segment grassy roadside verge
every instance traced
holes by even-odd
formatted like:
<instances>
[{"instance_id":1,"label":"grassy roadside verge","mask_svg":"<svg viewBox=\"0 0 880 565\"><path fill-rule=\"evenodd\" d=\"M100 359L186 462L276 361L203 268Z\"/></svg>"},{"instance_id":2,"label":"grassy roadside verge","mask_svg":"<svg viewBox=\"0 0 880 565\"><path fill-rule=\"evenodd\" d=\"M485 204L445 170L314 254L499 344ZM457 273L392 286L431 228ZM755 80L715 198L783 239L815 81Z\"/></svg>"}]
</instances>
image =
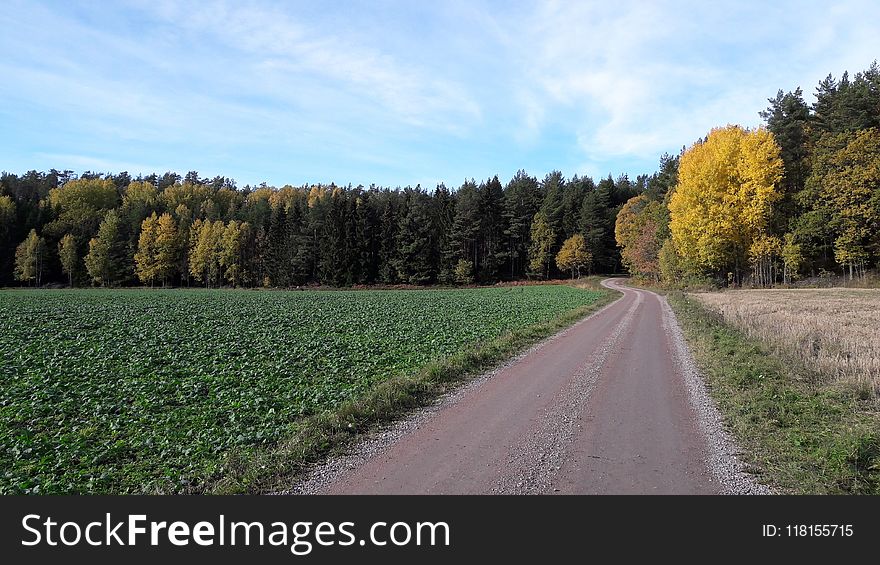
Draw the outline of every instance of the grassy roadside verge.
<instances>
[{"instance_id":1,"label":"grassy roadside verge","mask_svg":"<svg viewBox=\"0 0 880 565\"><path fill-rule=\"evenodd\" d=\"M880 494L880 415L873 401L861 399L853 388L827 384L827 380L792 361L772 355L765 346L723 323L719 317L680 292L670 292L667 298L676 315L696 360L729 428L743 450L743 461L766 483L785 493L800 494Z\"/></svg>"},{"instance_id":2,"label":"grassy roadside verge","mask_svg":"<svg viewBox=\"0 0 880 565\"><path fill-rule=\"evenodd\" d=\"M338 452L364 434L401 417L413 409L421 407L475 375L509 358L529 346L560 331L615 300L621 293L599 286L600 277L592 277L573 283L576 287L602 292L596 301L565 313L554 319L508 332L491 341L480 343L428 364L413 374L384 381L359 398L342 404L333 410L303 420L292 437L268 449L244 450L230 454L224 463L222 476L206 487L208 492L222 494L271 492L283 489L311 464L330 454Z\"/></svg>"}]
</instances>

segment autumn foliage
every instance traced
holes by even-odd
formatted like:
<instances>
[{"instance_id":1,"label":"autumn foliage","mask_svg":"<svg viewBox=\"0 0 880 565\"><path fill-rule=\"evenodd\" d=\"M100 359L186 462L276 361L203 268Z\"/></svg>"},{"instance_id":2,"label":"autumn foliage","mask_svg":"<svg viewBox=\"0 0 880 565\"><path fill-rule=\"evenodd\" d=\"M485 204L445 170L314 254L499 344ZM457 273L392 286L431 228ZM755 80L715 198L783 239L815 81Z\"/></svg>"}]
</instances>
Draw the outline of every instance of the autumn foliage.
<instances>
[{"instance_id":1,"label":"autumn foliage","mask_svg":"<svg viewBox=\"0 0 880 565\"><path fill-rule=\"evenodd\" d=\"M655 281L660 280L659 254L669 215L661 202L651 200L644 194L629 200L619 211L615 228L615 238L621 249L621 256L623 264L634 276Z\"/></svg>"},{"instance_id":2,"label":"autumn foliage","mask_svg":"<svg viewBox=\"0 0 880 565\"><path fill-rule=\"evenodd\" d=\"M592 255L587 248L586 242L584 236L580 234L576 234L565 240L556 258L556 263L558 268L563 271L570 271L573 278L581 276L581 272L588 269L592 261Z\"/></svg>"},{"instance_id":3,"label":"autumn foliage","mask_svg":"<svg viewBox=\"0 0 880 565\"><path fill-rule=\"evenodd\" d=\"M783 167L779 148L770 132L764 129L749 131L736 125L711 131L706 140L695 144L682 155L679 171L679 182L671 196L669 204L671 236L676 250L686 263L708 272L728 271L738 278L748 261L752 245L768 233L773 203L780 198L776 187L782 177Z\"/></svg>"}]
</instances>

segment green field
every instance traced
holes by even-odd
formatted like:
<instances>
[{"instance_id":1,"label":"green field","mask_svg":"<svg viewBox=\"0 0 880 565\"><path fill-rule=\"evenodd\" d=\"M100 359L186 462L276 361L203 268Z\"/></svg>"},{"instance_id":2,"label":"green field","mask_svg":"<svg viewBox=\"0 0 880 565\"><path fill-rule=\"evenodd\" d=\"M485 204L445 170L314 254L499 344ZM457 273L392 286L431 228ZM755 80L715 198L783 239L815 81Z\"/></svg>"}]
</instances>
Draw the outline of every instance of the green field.
<instances>
[{"instance_id":1,"label":"green field","mask_svg":"<svg viewBox=\"0 0 880 565\"><path fill-rule=\"evenodd\" d=\"M362 395L378 382L418 371L425 364L518 328L545 322L597 300L601 294L562 285L458 290L377 291L246 291L154 290L0 291L0 493L75 493L197 492L223 472L223 459L231 452L240 453L269 446L294 435L299 421Z\"/></svg>"}]
</instances>

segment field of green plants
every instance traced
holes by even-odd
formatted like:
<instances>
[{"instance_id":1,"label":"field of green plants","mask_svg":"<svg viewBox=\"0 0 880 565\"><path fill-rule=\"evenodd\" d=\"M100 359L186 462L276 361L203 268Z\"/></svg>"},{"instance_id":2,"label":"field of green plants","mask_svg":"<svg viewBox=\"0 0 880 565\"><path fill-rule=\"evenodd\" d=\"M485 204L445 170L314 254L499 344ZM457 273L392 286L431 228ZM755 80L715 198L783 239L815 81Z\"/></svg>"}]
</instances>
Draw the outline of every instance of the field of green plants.
<instances>
[{"instance_id":1,"label":"field of green plants","mask_svg":"<svg viewBox=\"0 0 880 565\"><path fill-rule=\"evenodd\" d=\"M524 287L453 290L383 291L262 291L146 290L0 291L0 493L115 493L199 491L199 485L217 475L226 452L273 444L290 435L298 421L363 393L377 382L396 375L412 373L430 361L513 329L538 323L597 300L599 293L562 286L528 286Z\"/></svg>"}]
</instances>

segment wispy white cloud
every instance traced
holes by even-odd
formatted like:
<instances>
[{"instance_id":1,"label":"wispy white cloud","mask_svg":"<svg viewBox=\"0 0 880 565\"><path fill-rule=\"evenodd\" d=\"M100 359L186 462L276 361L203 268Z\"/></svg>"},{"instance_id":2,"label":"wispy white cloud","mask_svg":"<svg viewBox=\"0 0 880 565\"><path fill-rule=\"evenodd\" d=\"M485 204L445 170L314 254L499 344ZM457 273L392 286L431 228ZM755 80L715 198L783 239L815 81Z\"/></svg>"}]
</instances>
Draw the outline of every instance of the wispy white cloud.
<instances>
[{"instance_id":1,"label":"wispy white cloud","mask_svg":"<svg viewBox=\"0 0 880 565\"><path fill-rule=\"evenodd\" d=\"M432 185L441 179L453 185L468 177L507 176L523 166L538 175L552 169L603 176L609 172L646 172L655 166L660 152L677 150L726 122L757 125L758 113L777 89L803 86L807 95L826 73L864 69L880 52L880 3L858 0L823 5L799 2L618 1L517 3L471 0L426 3L389 0L377 3L293 3L276 0L204 1L142 0L94 4L6 0L0 7L0 117L14 133L0 138L0 154L17 162L0 163L4 168L25 170L54 157L91 169L152 163L159 171L196 169L237 176L242 183L266 180L277 184L322 181Z\"/></svg>"},{"instance_id":2,"label":"wispy white cloud","mask_svg":"<svg viewBox=\"0 0 880 565\"><path fill-rule=\"evenodd\" d=\"M812 84L830 70L863 69L880 51L880 39L875 26L880 10L876 3L856 2L844 9L807 9L799 3L774 4L731 2L633 2L623 1L613 3L543 2L527 17L531 23L524 47L516 53L531 76L521 87L524 129L537 135L540 129L535 123L565 114L584 155L594 164L628 157L636 159L654 158L663 151L674 151L706 133L712 127L729 123L758 124L758 113L778 88L791 89L806 82L808 95Z\"/></svg>"},{"instance_id":3,"label":"wispy white cloud","mask_svg":"<svg viewBox=\"0 0 880 565\"><path fill-rule=\"evenodd\" d=\"M115 160L111 158L102 158L89 155L85 155L54 153L36 153L35 157L48 163L52 163L51 167L73 170L79 172L89 171L98 172L118 172L127 171L133 176L140 174L147 175L155 172L165 170L155 164L149 164Z\"/></svg>"},{"instance_id":4,"label":"wispy white cloud","mask_svg":"<svg viewBox=\"0 0 880 565\"><path fill-rule=\"evenodd\" d=\"M431 74L430 70L407 64L365 42L352 39L345 33L349 30L328 30L315 27L295 18L278 8L250 3L162 3L146 2L140 5L162 19L166 25L183 33L209 37L223 47L223 53L241 64L234 70L242 74L239 80L232 80L240 88L266 87L282 100L296 100L303 105L309 102L297 98L295 92L303 83L319 79L329 81L329 88L348 92L362 100L372 100L384 109L388 120L401 120L411 126L421 126L462 131L461 123L480 118L481 108L461 84Z\"/></svg>"}]
</instances>

